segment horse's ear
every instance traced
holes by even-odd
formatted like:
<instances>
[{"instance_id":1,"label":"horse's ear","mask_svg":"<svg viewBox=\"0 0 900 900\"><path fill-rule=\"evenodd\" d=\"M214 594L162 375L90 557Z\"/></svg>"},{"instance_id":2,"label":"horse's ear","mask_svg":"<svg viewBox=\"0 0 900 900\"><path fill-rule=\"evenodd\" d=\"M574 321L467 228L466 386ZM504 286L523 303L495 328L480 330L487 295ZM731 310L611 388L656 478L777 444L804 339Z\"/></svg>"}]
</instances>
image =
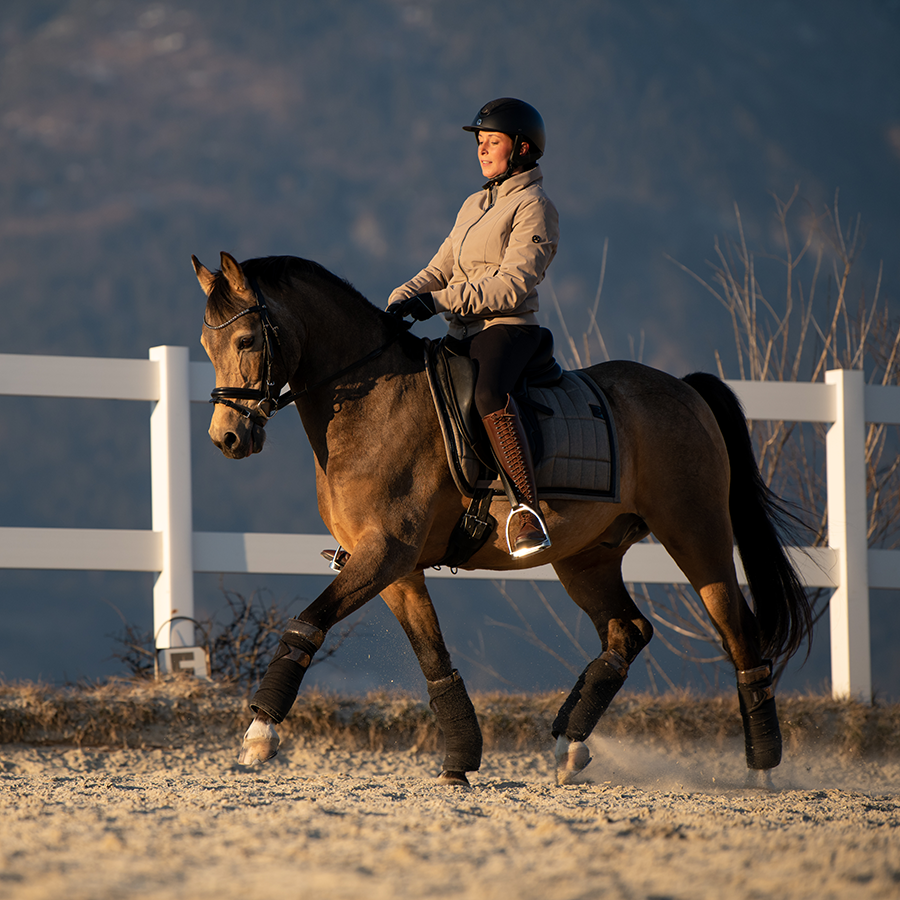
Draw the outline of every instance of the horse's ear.
<instances>
[{"instance_id":1,"label":"horse's ear","mask_svg":"<svg viewBox=\"0 0 900 900\"><path fill-rule=\"evenodd\" d=\"M250 294L251 290L241 267L239 263L229 254L223 251L221 254L221 270L226 277L233 291L239 294Z\"/></svg>"},{"instance_id":2,"label":"horse's ear","mask_svg":"<svg viewBox=\"0 0 900 900\"><path fill-rule=\"evenodd\" d=\"M191 255L192 263L199 282L205 294L208 296L214 287L215 275L204 266L195 255Z\"/></svg>"}]
</instances>

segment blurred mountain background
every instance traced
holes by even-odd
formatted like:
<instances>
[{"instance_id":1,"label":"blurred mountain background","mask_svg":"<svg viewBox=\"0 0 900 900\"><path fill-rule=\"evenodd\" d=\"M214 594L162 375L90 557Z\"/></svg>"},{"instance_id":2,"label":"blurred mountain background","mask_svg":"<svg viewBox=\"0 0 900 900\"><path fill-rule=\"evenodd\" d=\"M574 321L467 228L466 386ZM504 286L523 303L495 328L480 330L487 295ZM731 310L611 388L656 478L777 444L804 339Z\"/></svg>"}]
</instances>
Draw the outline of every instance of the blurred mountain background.
<instances>
[{"instance_id":1,"label":"blurred mountain background","mask_svg":"<svg viewBox=\"0 0 900 900\"><path fill-rule=\"evenodd\" d=\"M896 0L664 0L569 0L559 3L410 0L191 0L157 3L99 0L6 0L0 8L0 352L145 358L151 345L187 345L197 361L203 299L189 264L192 252L214 268L223 249L240 258L290 253L316 260L351 282L377 304L428 261L446 234L464 197L481 186L471 136L461 131L487 99L518 96L540 109L549 131L543 183L560 211L562 243L542 292L543 322L563 334L554 299L575 339L586 332L608 242L599 318L609 356L636 358L680 376L698 368L714 372L717 349L731 378L738 376L730 318L681 266L705 276L717 236L736 234L736 207L749 244L763 253L778 242L774 197L787 199L797 187L800 225L836 202L846 222L860 218L867 242L856 270L861 291L879 290L895 304L900 284L900 2ZM0 526L149 528L149 411L140 403L4 398ZM151 628L151 577L140 574L24 572L0 571L0 673L7 678L71 680L121 673L115 637L125 621ZM580 670L582 661L530 585L439 581L433 590L446 634L466 679L477 688L553 689L573 682L556 653ZM322 532L313 492L311 455L296 417L287 411L272 424L265 454L237 463L226 461L205 437L209 410L193 410L194 517L196 530ZM343 690L393 684L420 691L417 665L398 628L377 599L334 661L315 670L321 682ZM323 577L197 576L198 612L218 616L224 589L250 594L259 588L298 611L328 583ZM900 696L900 664L885 627L873 627L875 683L882 696ZM828 628L820 630L809 663L789 669L787 685L821 687L828 678ZM727 671L699 674L696 666L654 646L663 669L674 684L730 684ZM544 597L590 651L597 649L560 588L543 583ZM873 622L900 625L896 595L873 591ZM523 614L552 652L517 634ZM632 678L642 686L650 676L636 664Z\"/></svg>"}]
</instances>

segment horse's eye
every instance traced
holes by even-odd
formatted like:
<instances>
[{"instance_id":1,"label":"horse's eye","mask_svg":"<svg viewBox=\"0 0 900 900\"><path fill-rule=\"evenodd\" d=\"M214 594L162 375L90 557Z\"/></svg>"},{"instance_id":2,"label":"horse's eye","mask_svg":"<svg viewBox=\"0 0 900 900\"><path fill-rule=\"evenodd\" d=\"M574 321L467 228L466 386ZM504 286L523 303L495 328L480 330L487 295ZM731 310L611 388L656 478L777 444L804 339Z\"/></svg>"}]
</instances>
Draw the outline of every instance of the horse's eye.
<instances>
[{"instance_id":1,"label":"horse's eye","mask_svg":"<svg viewBox=\"0 0 900 900\"><path fill-rule=\"evenodd\" d=\"M244 350L251 349L253 345L254 341L251 336L244 336L239 339L238 344L239 349Z\"/></svg>"}]
</instances>

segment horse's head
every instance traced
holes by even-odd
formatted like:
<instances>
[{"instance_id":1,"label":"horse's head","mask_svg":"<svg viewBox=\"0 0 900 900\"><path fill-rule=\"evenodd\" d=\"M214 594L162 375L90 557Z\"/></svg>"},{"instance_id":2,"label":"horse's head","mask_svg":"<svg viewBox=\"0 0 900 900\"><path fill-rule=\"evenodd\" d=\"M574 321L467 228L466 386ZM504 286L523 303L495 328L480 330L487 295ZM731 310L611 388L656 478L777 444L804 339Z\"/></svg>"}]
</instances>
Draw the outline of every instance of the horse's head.
<instances>
[{"instance_id":1,"label":"horse's head","mask_svg":"<svg viewBox=\"0 0 900 900\"><path fill-rule=\"evenodd\" d=\"M405 335L409 325L370 304L354 287L317 263L289 256L252 259L240 264L230 254L221 253L221 271L211 272L192 256L193 266L207 299L201 342L216 370L216 387L211 395L215 406L209 431L213 443L229 458L243 458L263 449L266 422L275 412L294 402L316 403L311 398L318 396L322 415L329 419L346 396L364 394L373 376L363 371ZM418 364L422 350L417 346L410 351ZM279 392L289 382L294 391ZM345 378L353 383L340 386Z\"/></svg>"},{"instance_id":2,"label":"horse's head","mask_svg":"<svg viewBox=\"0 0 900 900\"><path fill-rule=\"evenodd\" d=\"M207 298L201 342L215 368L217 389L213 392L214 409L208 434L226 457L240 459L262 450L265 440L264 427L268 417L273 414L277 388L273 383L273 342L267 306L246 276L240 264L227 253L221 253L221 272L213 273L192 256L195 272Z\"/></svg>"}]
</instances>

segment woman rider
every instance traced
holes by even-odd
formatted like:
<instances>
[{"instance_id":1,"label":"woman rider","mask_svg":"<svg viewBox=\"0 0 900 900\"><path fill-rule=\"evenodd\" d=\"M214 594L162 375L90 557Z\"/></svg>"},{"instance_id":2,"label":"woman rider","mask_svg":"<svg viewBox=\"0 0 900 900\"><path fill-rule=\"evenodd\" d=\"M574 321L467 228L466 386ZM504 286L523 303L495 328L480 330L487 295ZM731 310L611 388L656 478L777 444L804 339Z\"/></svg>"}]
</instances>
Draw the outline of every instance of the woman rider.
<instances>
[{"instance_id":1,"label":"woman rider","mask_svg":"<svg viewBox=\"0 0 900 900\"><path fill-rule=\"evenodd\" d=\"M488 183L464 202L452 230L428 266L390 294L388 311L422 321L440 312L447 318L453 348L476 361L475 402L497 460L523 501L511 512L510 547L513 557L527 556L551 545L539 510L531 453L512 392L539 345L540 329L535 315L538 308L537 288L557 250L558 236L558 212L543 190L541 170L537 163L545 148L545 126L538 111L520 99L502 98L487 103L464 130L476 133L478 159Z\"/></svg>"}]
</instances>

